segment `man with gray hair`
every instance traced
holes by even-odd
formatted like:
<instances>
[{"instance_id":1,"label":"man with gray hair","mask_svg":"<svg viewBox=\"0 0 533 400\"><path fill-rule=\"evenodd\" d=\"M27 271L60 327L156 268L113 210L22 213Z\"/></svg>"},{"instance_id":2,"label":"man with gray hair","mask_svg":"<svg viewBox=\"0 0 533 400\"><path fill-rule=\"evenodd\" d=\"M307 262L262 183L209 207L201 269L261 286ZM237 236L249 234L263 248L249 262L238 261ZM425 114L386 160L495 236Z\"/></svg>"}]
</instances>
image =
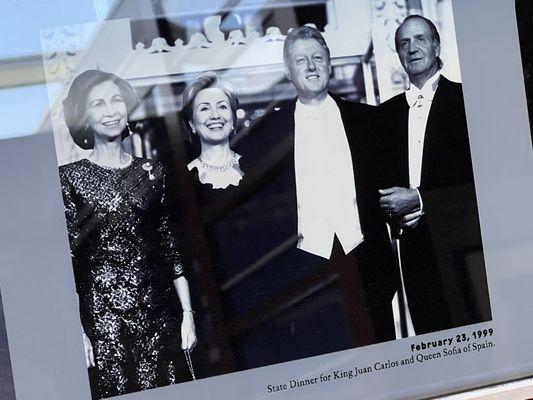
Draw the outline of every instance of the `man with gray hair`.
<instances>
[{"instance_id":1,"label":"man with gray hair","mask_svg":"<svg viewBox=\"0 0 533 400\"><path fill-rule=\"evenodd\" d=\"M411 334L421 334L489 320L491 316L481 239L473 173L462 88L461 84L449 81L441 73L442 65L440 36L435 25L429 19L412 14L397 29L395 39L397 52L401 63L409 78L410 86L407 91L382 104L379 111L382 162L384 174L380 192L380 206L387 215L393 231L398 238L403 284L402 290L407 301L404 308Z\"/></svg>"},{"instance_id":2,"label":"man with gray hair","mask_svg":"<svg viewBox=\"0 0 533 400\"><path fill-rule=\"evenodd\" d=\"M318 30L308 25L289 31L285 42L283 55L286 74L296 91L296 97L273 105L270 112L255 122L239 147L241 167L249 179L266 165L271 166L253 183L260 196L261 208L269 208L269 196L272 192L285 199L283 208L275 211L286 216L275 225L277 241L293 240L284 257L290 267L280 272L280 277L289 276L297 271L302 277L320 268L340 275L334 285L343 296L343 320L328 313L316 318L317 325L311 332L292 328L294 346L301 346L301 337L312 335L316 338L310 355L370 344L394 339L394 325L390 305L394 292L395 275L385 222L378 203L378 192L371 179L372 156L368 144L374 107L349 103L327 91L332 71L329 48ZM343 321L350 327L350 341L332 343L342 329L334 329Z\"/></svg>"}]
</instances>

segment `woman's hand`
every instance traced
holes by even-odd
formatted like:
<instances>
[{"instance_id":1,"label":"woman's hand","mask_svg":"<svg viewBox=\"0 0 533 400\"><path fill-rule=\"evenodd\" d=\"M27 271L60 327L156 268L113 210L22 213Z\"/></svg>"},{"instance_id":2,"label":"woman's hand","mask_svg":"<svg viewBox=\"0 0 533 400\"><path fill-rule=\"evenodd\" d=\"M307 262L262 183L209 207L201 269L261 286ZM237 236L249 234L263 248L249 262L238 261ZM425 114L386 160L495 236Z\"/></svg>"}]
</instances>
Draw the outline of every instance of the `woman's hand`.
<instances>
[{"instance_id":1,"label":"woman's hand","mask_svg":"<svg viewBox=\"0 0 533 400\"><path fill-rule=\"evenodd\" d=\"M196 344L197 340L195 329L195 324L192 310L183 310L183 317L181 327L181 335L182 341L181 346L182 350L187 350L192 351Z\"/></svg>"},{"instance_id":2,"label":"woman's hand","mask_svg":"<svg viewBox=\"0 0 533 400\"><path fill-rule=\"evenodd\" d=\"M83 339L87 368L94 367L95 367L95 363L94 359L93 348L90 340L87 335L83 332L82 335L83 335Z\"/></svg>"}]
</instances>

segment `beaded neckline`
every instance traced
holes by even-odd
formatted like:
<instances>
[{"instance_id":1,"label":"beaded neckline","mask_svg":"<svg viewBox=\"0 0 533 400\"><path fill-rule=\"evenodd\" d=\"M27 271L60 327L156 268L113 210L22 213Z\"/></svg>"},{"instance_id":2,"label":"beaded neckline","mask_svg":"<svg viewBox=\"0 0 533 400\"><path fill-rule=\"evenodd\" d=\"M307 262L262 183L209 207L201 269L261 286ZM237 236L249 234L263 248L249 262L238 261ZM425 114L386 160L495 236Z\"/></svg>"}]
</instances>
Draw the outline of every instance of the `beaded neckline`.
<instances>
[{"instance_id":1,"label":"beaded neckline","mask_svg":"<svg viewBox=\"0 0 533 400\"><path fill-rule=\"evenodd\" d=\"M202 168L203 168L210 171L217 172L225 172L231 169L232 168L236 165L238 165L238 158L236 152L235 154L234 152L232 157L229 161L225 163L220 165L216 165L210 164L202 160L201 157L198 157L198 160Z\"/></svg>"}]
</instances>

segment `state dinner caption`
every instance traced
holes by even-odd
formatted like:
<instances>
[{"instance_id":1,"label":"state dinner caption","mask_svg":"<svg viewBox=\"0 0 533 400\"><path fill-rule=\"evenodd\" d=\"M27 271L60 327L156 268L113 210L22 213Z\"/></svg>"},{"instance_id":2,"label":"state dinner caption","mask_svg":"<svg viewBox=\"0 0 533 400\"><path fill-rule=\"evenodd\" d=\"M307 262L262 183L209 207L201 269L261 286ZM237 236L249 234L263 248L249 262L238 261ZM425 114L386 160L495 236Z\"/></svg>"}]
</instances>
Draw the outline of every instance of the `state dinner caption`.
<instances>
[{"instance_id":1,"label":"state dinner caption","mask_svg":"<svg viewBox=\"0 0 533 400\"><path fill-rule=\"evenodd\" d=\"M283 383L275 384L267 384L266 389L268 394L313 386L319 384L330 383L343 380L350 380L365 375L373 373L380 372L399 367L408 367L408 366L459 355L476 353L494 348L495 344L492 339L495 331L491 328L472 331L470 334L462 333L442 339L427 341L422 341L410 344L411 355L398 360L380 360L365 366L355 366L349 369L337 369L314 376L291 379Z\"/></svg>"}]
</instances>

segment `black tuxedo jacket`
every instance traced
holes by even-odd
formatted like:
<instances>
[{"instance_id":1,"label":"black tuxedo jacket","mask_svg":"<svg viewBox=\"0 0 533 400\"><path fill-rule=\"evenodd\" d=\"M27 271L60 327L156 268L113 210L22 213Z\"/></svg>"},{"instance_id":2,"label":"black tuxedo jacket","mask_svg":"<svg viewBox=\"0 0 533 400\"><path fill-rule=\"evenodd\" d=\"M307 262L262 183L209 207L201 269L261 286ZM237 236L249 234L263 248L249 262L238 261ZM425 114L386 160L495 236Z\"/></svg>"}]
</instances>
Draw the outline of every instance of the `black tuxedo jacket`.
<instances>
[{"instance_id":1,"label":"black tuxedo jacket","mask_svg":"<svg viewBox=\"0 0 533 400\"><path fill-rule=\"evenodd\" d=\"M354 251L356 263L352 268L360 275L358 279L363 289L357 289L354 284L353 291L362 290L363 304L355 305L368 321L368 337L356 341L356 345L364 345L394 339L394 328L390 304L399 278L398 270L393 267L391 250L384 219L379 207L378 200L377 184L371 179L374 157L369 150L369 143L372 133L376 108L362 104L351 104L331 94L339 107L352 156L359 214L364 240ZM316 258L296 248L298 228L294 152L294 116L296 99L274 103L267 114L254 121L250 129L237 139L233 147L241 156L240 165L245 174L242 185L243 190L252 192L256 204L261 204L260 208L268 208L275 199L283 198L283 207L272 211L272 215L282 213L284 217L275 221L275 234L280 242L288 238L292 238L291 251L297 260ZM330 263L336 262L333 256L330 261L324 260ZM361 320L353 324L364 324ZM329 193L333 198L336 193Z\"/></svg>"},{"instance_id":2,"label":"black tuxedo jacket","mask_svg":"<svg viewBox=\"0 0 533 400\"><path fill-rule=\"evenodd\" d=\"M425 213L416 228L405 230L400 237L400 248L402 267L409 306L416 333L420 334L488 320L491 318L471 157L464 104L462 86L441 76L431 107L426 128L423 152L420 191ZM408 122L409 108L405 94L401 94L380 105L379 109L381 161L385 169L379 178L383 187L400 186L409 188L408 133Z\"/></svg>"}]
</instances>

